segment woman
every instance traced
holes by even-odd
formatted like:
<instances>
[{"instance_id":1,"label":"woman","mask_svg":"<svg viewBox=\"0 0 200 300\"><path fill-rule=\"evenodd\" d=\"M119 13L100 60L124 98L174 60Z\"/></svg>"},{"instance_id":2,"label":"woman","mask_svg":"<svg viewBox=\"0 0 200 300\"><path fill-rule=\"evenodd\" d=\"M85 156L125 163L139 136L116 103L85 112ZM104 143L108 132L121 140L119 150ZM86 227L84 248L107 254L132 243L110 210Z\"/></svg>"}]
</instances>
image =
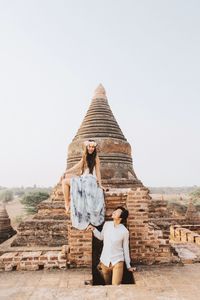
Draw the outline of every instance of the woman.
<instances>
[{"instance_id":1,"label":"woman","mask_svg":"<svg viewBox=\"0 0 200 300\"><path fill-rule=\"evenodd\" d=\"M96 226L101 225L104 221L104 216L105 210L103 188L101 183L100 162L99 157L97 153L97 143L93 140L89 140L84 143L85 147L81 160L73 167L65 172L65 177L62 181L62 185L65 203L66 213L68 213L70 205L71 207L71 214L72 226L82 230L87 228L90 223ZM69 193L71 200L71 206L69 199ZM74 177L74 173L76 174Z\"/></svg>"}]
</instances>

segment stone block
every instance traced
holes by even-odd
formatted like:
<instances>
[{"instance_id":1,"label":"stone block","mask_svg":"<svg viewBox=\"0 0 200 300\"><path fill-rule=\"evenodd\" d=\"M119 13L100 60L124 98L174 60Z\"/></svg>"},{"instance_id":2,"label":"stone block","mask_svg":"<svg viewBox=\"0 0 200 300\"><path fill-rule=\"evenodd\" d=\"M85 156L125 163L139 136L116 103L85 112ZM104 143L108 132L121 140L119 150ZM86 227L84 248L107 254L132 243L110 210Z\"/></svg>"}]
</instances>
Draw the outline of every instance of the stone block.
<instances>
[{"instance_id":1,"label":"stone block","mask_svg":"<svg viewBox=\"0 0 200 300\"><path fill-rule=\"evenodd\" d=\"M60 253L60 251L47 251L44 255L43 253L43 257L46 257L48 261L58 261L58 257Z\"/></svg>"},{"instance_id":2,"label":"stone block","mask_svg":"<svg viewBox=\"0 0 200 300\"><path fill-rule=\"evenodd\" d=\"M9 262L11 262L15 260L13 259L19 258L19 253L17 252L9 252L2 254L0 257L0 261L4 263Z\"/></svg>"},{"instance_id":3,"label":"stone block","mask_svg":"<svg viewBox=\"0 0 200 300\"><path fill-rule=\"evenodd\" d=\"M195 243L195 237L199 235L194 234L196 233L190 232L188 233L187 234L187 238L189 243Z\"/></svg>"},{"instance_id":4,"label":"stone block","mask_svg":"<svg viewBox=\"0 0 200 300\"><path fill-rule=\"evenodd\" d=\"M41 256L42 251L31 251L29 252L25 251L27 252L22 252L21 255L21 259L22 261L26 261L39 260L40 254Z\"/></svg>"},{"instance_id":5,"label":"stone block","mask_svg":"<svg viewBox=\"0 0 200 300\"><path fill-rule=\"evenodd\" d=\"M194 239L195 239L195 243L200 246L200 235L196 235Z\"/></svg>"},{"instance_id":6,"label":"stone block","mask_svg":"<svg viewBox=\"0 0 200 300\"><path fill-rule=\"evenodd\" d=\"M190 231L188 229L182 228L180 230L180 238L181 242L185 243L188 242L188 235L187 235Z\"/></svg>"},{"instance_id":7,"label":"stone block","mask_svg":"<svg viewBox=\"0 0 200 300\"><path fill-rule=\"evenodd\" d=\"M13 269L13 264L11 263L5 263L4 266L4 270L7 271L12 271Z\"/></svg>"}]
</instances>

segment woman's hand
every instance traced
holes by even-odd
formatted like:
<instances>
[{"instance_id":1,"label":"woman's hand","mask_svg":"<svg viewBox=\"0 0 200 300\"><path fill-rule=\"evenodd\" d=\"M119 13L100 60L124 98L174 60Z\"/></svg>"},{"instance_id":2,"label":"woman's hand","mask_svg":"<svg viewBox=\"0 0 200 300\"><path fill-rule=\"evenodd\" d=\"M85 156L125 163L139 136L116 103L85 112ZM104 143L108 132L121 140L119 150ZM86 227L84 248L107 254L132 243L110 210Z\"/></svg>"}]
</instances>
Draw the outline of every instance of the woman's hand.
<instances>
[{"instance_id":1,"label":"woman's hand","mask_svg":"<svg viewBox=\"0 0 200 300\"><path fill-rule=\"evenodd\" d=\"M86 230L86 231L91 230L92 231L96 228L90 224L90 226L89 224Z\"/></svg>"},{"instance_id":2,"label":"woman's hand","mask_svg":"<svg viewBox=\"0 0 200 300\"><path fill-rule=\"evenodd\" d=\"M99 186L102 190L103 188L103 191L107 191L106 190L105 186L104 188L100 183Z\"/></svg>"},{"instance_id":3,"label":"woman's hand","mask_svg":"<svg viewBox=\"0 0 200 300\"><path fill-rule=\"evenodd\" d=\"M130 272L133 272L137 270L136 267L131 267L127 270Z\"/></svg>"},{"instance_id":4,"label":"woman's hand","mask_svg":"<svg viewBox=\"0 0 200 300\"><path fill-rule=\"evenodd\" d=\"M65 213L68 214L70 208L70 204L68 203L69 204L65 203Z\"/></svg>"}]
</instances>

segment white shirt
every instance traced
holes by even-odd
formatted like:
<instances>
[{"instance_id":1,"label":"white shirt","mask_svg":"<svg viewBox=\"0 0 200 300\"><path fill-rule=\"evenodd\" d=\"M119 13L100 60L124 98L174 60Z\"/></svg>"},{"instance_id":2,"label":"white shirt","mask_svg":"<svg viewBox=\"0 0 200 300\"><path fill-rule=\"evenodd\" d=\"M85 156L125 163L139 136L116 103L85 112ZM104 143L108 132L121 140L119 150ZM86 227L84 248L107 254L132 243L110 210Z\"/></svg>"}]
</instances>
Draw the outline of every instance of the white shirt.
<instances>
[{"instance_id":1,"label":"white shirt","mask_svg":"<svg viewBox=\"0 0 200 300\"><path fill-rule=\"evenodd\" d=\"M103 246L103 250L101 255L100 260L103 264L109 267L110 263L114 265L120 261L125 261L126 265L128 269L132 266L130 266L129 244L129 232L123 224L114 225L114 221L106 221L101 232L99 232L96 228L93 230L94 236L100 240L103 240L104 245Z\"/></svg>"}]
</instances>

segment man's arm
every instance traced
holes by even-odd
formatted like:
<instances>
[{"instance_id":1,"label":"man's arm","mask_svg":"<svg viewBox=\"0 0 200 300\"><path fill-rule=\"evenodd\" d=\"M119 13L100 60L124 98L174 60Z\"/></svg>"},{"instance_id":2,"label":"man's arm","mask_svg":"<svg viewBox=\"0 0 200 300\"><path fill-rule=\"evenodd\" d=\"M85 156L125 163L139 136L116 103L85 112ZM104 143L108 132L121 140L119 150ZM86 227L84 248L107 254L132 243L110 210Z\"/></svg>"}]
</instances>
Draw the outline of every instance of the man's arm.
<instances>
[{"instance_id":1,"label":"man's arm","mask_svg":"<svg viewBox=\"0 0 200 300\"><path fill-rule=\"evenodd\" d=\"M125 261L127 268L128 269L132 268L131 267L130 262L129 245L129 234L128 230L127 230L124 235L123 244L124 255Z\"/></svg>"},{"instance_id":2,"label":"man's arm","mask_svg":"<svg viewBox=\"0 0 200 300\"><path fill-rule=\"evenodd\" d=\"M93 231L94 236L100 240L103 240L105 231L106 225L107 222L104 223L104 224L101 232L97 230L94 226L90 225L88 226L87 230L89 230L89 229Z\"/></svg>"}]
</instances>

